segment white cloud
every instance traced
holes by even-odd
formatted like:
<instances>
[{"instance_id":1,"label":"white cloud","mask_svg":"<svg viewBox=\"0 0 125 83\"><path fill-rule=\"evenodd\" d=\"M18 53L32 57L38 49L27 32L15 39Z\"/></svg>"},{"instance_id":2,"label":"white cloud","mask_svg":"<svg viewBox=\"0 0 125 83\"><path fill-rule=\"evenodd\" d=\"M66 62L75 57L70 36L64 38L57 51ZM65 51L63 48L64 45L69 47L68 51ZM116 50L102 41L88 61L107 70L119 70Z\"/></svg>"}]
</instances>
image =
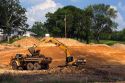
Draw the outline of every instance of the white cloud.
<instances>
[{"instance_id":1,"label":"white cloud","mask_svg":"<svg viewBox=\"0 0 125 83\"><path fill-rule=\"evenodd\" d=\"M117 22L119 26L118 25L118 30L123 30L121 29L125 28L125 19L124 21L122 14L121 16L120 12L118 12L117 17L115 20L115 22Z\"/></svg>"},{"instance_id":2,"label":"white cloud","mask_svg":"<svg viewBox=\"0 0 125 83\"><path fill-rule=\"evenodd\" d=\"M125 28L125 21L122 15L118 10L116 6L111 6L111 8L114 8L117 12L117 16L114 20L117 24L118 22L118 30L123 30L121 29Z\"/></svg>"},{"instance_id":3,"label":"white cloud","mask_svg":"<svg viewBox=\"0 0 125 83\"><path fill-rule=\"evenodd\" d=\"M53 13L54 12L59 8L63 6L59 3L57 3L53 0L44 0L44 2L40 3L37 5L31 7L27 9L27 13L26 14L28 18L28 22L27 20L28 24L32 26L32 24L36 21L40 21L45 22L46 18L45 19L45 14L49 12Z\"/></svg>"},{"instance_id":4,"label":"white cloud","mask_svg":"<svg viewBox=\"0 0 125 83\"><path fill-rule=\"evenodd\" d=\"M112 8L117 11L117 7L112 5L109 7Z\"/></svg>"}]
</instances>

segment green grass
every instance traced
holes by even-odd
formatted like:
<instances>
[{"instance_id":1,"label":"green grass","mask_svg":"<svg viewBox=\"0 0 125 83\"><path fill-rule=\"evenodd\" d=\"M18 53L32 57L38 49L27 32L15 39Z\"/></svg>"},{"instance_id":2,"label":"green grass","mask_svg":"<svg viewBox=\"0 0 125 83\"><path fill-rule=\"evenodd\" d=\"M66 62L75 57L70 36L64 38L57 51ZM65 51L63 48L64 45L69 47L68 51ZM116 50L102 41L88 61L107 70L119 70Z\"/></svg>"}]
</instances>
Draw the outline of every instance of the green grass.
<instances>
[{"instance_id":1,"label":"green grass","mask_svg":"<svg viewBox=\"0 0 125 83\"><path fill-rule=\"evenodd\" d=\"M0 74L0 83L22 83L18 81L21 81L19 80L10 74Z\"/></svg>"},{"instance_id":2,"label":"green grass","mask_svg":"<svg viewBox=\"0 0 125 83\"><path fill-rule=\"evenodd\" d=\"M23 35L22 37L18 38L20 37L10 38L10 40L9 44L10 44L18 40L25 38ZM4 40L0 42L1 43L8 43L8 41L6 40Z\"/></svg>"},{"instance_id":3,"label":"green grass","mask_svg":"<svg viewBox=\"0 0 125 83\"><path fill-rule=\"evenodd\" d=\"M125 44L125 42L123 41L119 41L107 40L100 40L100 44L102 44L113 45L117 43ZM96 41L92 40L91 43L98 43Z\"/></svg>"},{"instance_id":4,"label":"green grass","mask_svg":"<svg viewBox=\"0 0 125 83\"><path fill-rule=\"evenodd\" d=\"M111 45L118 43L120 43L125 44L125 42L121 41L117 41L109 40L100 40L100 43L104 44Z\"/></svg>"},{"instance_id":5,"label":"green grass","mask_svg":"<svg viewBox=\"0 0 125 83\"><path fill-rule=\"evenodd\" d=\"M108 40L100 40L100 41L99 45L100 44L113 45L117 43L125 44L125 41L120 41ZM90 40L90 43L93 43L98 44L97 41L93 40ZM86 41L83 41L77 40L83 43L86 43ZM76 38L73 39L78 40Z\"/></svg>"}]
</instances>

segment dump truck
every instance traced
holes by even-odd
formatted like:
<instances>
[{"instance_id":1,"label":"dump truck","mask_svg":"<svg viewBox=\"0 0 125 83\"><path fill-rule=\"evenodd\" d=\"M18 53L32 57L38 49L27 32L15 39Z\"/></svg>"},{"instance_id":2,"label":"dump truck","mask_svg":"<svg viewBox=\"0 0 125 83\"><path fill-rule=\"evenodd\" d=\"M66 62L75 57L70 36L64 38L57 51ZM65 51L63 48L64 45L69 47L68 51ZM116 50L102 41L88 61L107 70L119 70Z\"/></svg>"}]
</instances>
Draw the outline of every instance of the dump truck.
<instances>
[{"instance_id":1,"label":"dump truck","mask_svg":"<svg viewBox=\"0 0 125 83\"><path fill-rule=\"evenodd\" d=\"M10 61L10 65L11 65L13 70L38 70L45 69L49 69L49 65L52 61L52 58L50 57L45 57L44 55L40 54L40 50L35 50L35 49L34 45L33 47L31 47L28 49L30 53L31 54L22 55L24 54L16 54L14 58L13 56Z\"/></svg>"}]
</instances>

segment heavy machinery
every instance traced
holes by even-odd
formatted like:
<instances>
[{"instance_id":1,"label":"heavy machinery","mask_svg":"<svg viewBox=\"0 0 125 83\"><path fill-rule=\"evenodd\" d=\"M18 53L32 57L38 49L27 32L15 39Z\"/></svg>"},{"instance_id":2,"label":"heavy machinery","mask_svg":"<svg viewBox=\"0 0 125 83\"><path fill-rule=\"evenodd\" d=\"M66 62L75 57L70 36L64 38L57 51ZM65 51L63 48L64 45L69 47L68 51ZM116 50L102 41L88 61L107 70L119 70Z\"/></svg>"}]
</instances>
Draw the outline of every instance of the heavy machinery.
<instances>
[{"instance_id":1,"label":"heavy machinery","mask_svg":"<svg viewBox=\"0 0 125 83\"><path fill-rule=\"evenodd\" d=\"M16 54L16 56L11 59L10 63L12 67L12 69L17 70L22 70L26 69L29 70L33 70L48 69L49 68L49 64L52 62L52 58L50 57L45 57L44 55L40 54L40 50L34 50L36 49L36 45L35 47L31 47L28 49L31 54L29 55L24 56L23 54ZM65 52L66 56L65 61L65 65L60 65L59 67L74 66L78 67L80 66L84 66L86 62L86 61L83 57L79 57L75 59L70 53L69 48L67 46L56 39L52 37L46 37L48 38L44 38L40 41L43 42L48 43L52 43L59 47L60 48Z\"/></svg>"},{"instance_id":2,"label":"heavy machinery","mask_svg":"<svg viewBox=\"0 0 125 83\"><path fill-rule=\"evenodd\" d=\"M33 70L48 69L49 68L49 64L52 62L52 58L50 57L45 57L44 55L40 54L40 50L35 50L35 49L34 45L33 47L31 47L28 49L31 54L27 54L25 57L23 54L16 54L16 56L11 58L10 65L11 65L13 70L26 70L24 69L29 70Z\"/></svg>"},{"instance_id":3,"label":"heavy machinery","mask_svg":"<svg viewBox=\"0 0 125 83\"><path fill-rule=\"evenodd\" d=\"M75 59L70 53L70 52L67 46L56 39L52 37L46 37L42 39L41 42L49 43L53 43L54 44L60 48L64 51L66 55L66 60L65 58L66 62L65 60L65 65L63 65L64 67L67 66L75 66L79 67L80 66L84 66L86 62L86 61L83 57L79 56Z\"/></svg>"}]
</instances>

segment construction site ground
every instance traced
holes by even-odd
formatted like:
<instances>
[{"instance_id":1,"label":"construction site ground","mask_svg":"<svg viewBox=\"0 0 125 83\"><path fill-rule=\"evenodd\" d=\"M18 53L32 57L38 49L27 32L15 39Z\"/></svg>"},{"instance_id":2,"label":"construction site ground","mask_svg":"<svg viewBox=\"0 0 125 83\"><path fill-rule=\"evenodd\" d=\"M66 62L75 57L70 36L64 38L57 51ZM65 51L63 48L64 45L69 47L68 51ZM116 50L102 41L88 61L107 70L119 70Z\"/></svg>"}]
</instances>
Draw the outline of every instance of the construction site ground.
<instances>
[{"instance_id":1,"label":"construction site ground","mask_svg":"<svg viewBox=\"0 0 125 83\"><path fill-rule=\"evenodd\" d=\"M84 44L72 39L60 38L58 38L56 39L65 44L69 47L70 50L72 55L76 58L76 57L80 56L84 57L87 61L86 65L82 69L74 68L76 67L59 68L56 66L63 65L65 62L65 54L63 50L52 44L48 44L42 43L40 42L41 38L37 39L32 37L29 38L24 38L13 43L9 45L1 44L0 47L0 80L3 76L6 77L11 76L15 78L23 80L23 81L20 82L26 83L29 81L33 82L40 81L57 80L74 81L74 82L78 80L78 81L85 82L116 82L120 83L119 82L123 83L125 80L125 45L121 44L116 44L112 46L110 46L102 44ZM34 46L32 45L35 44L39 47L36 49L40 49L42 54L43 54L46 56L52 57L53 60L51 64L50 63L50 68L49 70L27 71L20 71L12 70L9 64L10 60L12 56L15 56L15 54L25 54L23 55L29 54L28 49L27 51L28 47Z\"/></svg>"}]
</instances>

